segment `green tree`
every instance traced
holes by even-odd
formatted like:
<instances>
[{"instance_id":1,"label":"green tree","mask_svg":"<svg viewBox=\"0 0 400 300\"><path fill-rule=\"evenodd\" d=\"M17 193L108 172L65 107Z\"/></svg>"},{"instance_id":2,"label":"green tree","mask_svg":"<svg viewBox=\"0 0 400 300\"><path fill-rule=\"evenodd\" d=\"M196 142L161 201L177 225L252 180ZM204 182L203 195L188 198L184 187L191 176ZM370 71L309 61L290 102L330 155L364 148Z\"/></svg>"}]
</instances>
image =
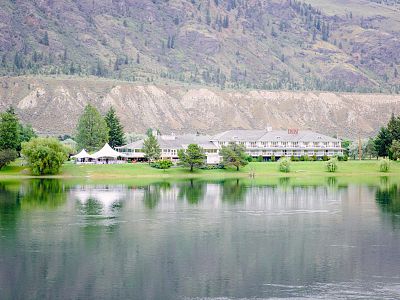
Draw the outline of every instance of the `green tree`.
<instances>
[{"instance_id":1,"label":"green tree","mask_svg":"<svg viewBox=\"0 0 400 300\"><path fill-rule=\"evenodd\" d=\"M393 113L392 114L391 118L389 121L387 127L387 129L389 133L391 141L395 140L399 140L400 142L400 116L396 117L395 117ZM389 148L391 144L390 142L389 146Z\"/></svg>"},{"instance_id":2,"label":"green tree","mask_svg":"<svg viewBox=\"0 0 400 300\"><path fill-rule=\"evenodd\" d=\"M107 113L105 117L105 119L107 126L109 130L109 145L114 148L115 147L121 146L125 143L124 136L123 127L113 107L111 107Z\"/></svg>"},{"instance_id":3,"label":"green tree","mask_svg":"<svg viewBox=\"0 0 400 300\"><path fill-rule=\"evenodd\" d=\"M151 161L159 159L161 156L161 150L156 137L154 135L150 134L144 141L143 147L144 157L148 160L149 164Z\"/></svg>"},{"instance_id":4,"label":"green tree","mask_svg":"<svg viewBox=\"0 0 400 300\"><path fill-rule=\"evenodd\" d=\"M199 145L195 144L190 144L186 150L182 149L178 151L179 163L181 165L187 167L189 167L191 172L196 168L202 167L205 163L206 156L204 153L204 151Z\"/></svg>"},{"instance_id":5,"label":"green tree","mask_svg":"<svg viewBox=\"0 0 400 300\"><path fill-rule=\"evenodd\" d=\"M34 138L38 137L34 130L33 130L32 126L28 124L28 125L19 124L19 130L20 134L19 137L20 143L29 141L33 138ZM19 151L21 151L21 144L20 144L17 149Z\"/></svg>"},{"instance_id":6,"label":"green tree","mask_svg":"<svg viewBox=\"0 0 400 300\"><path fill-rule=\"evenodd\" d=\"M20 144L20 126L18 118L13 108L11 107L5 112L0 114L0 150L10 149L17 150Z\"/></svg>"},{"instance_id":7,"label":"green tree","mask_svg":"<svg viewBox=\"0 0 400 300\"><path fill-rule=\"evenodd\" d=\"M342 142L342 146L344 150L343 153L344 151L344 156L348 156L350 155L349 151L350 153L350 147L352 143L350 140L343 140Z\"/></svg>"},{"instance_id":8,"label":"green tree","mask_svg":"<svg viewBox=\"0 0 400 300\"><path fill-rule=\"evenodd\" d=\"M245 147L242 145L235 143L228 146L223 146L221 149L220 154L223 158L223 165L226 166L232 166L236 167L236 170L239 171L239 168L242 167L246 166L248 163L247 156L245 151Z\"/></svg>"},{"instance_id":9,"label":"green tree","mask_svg":"<svg viewBox=\"0 0 400 300\"><path fill-rule=\"evenodd\" d=\"M7 165L13 161L18 157L18 154L16 150L12 149L3 149L5 150L0 150L0 170Z\"/></svg>"},{"instance_id":10,"label":"green tree","mask_svg":"<svg viewBox=\"0 0 400 300\"><path fill-rule=\"evenodd\" d=\"M63 163L68 157L67 149L56 139L52 138L35 138L30 141L22 143L22 154L26 159L28 163L31 170L32 174L37 175L47 175L58 174Z\"/></svg>"},{"instance_id":11,"label":"green tree","mask_svg":"<svg viewBox=\"0 0 400 300\"><path fill-rule=\"evenodd\" d=\"M373 157L378 157L378 154L375 147L375 143L374 139L370 138L369 138L365 146L364 153L371 159Z\"/></svg>"},{"instance_id":12,"label":"green tree","mask_svg":"<svg viewBox=\"0 0 400 300\"><path fill-rule=\"evenodd\" d=\"M89 104L85 108L83 115L79 119L77 127L77 133L76 140L78 145L78 149L85 149L88 151L93 151L98 149L108 142L108 128L106 122L96 108Z\"/></svg>"},{"instance_id":13,"label":"green tree","mask_svg":"<svg viewBox=\"0 0 400 300\"><path fill-rule=\"evenodd\" d=\"M391 144L391 139L390 134L387 128L383 127L382 127L379 132L374 142L375 144L375 149L379 156L384 157L388 156L389 148Z\"/></svg>"},{"instance_id":14,"label":"green tree","mask_svg":"<svg viewBox=\"0 0 400 300\"><path fill-rule=\"evenodd\" d=\"M398 140L393 140L392 144L391 145L390 150L391 156L393 160L397 160L400 159L400 141Z\"/></svg>"}]
</instances>

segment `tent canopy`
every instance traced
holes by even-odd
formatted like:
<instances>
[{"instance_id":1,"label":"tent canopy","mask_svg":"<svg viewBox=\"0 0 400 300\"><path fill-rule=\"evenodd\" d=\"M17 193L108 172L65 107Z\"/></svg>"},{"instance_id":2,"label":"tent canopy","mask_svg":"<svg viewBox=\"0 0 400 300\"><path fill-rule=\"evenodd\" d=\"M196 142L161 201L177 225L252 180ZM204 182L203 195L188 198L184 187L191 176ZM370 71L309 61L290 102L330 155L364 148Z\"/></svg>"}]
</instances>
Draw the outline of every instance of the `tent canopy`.
<instances>
[{"instance_id":1,"label":"tent canopy","mask_svg":"<svg viewBox=\"0 0 400 300\"><path fill-rule=\"evenodd\" d=\"M77 159L93 158L93 156L87 153L85 149L81 149L83 150L79 153L71 157Z\"/></svg>"},{"instance_id":2,"label":"tent canopy","mask_svg":"<svg viewBox=\"0 0 400 300\"><path fill-rule=\"evenodd\" d=\"M92 157L96 159L103 158L113 158L115 159L119 157L124 157L126 156L122 153L116 151L109 146L108 143L106 143L101 150L91 155Z\"/></svg>"}]
</instances>

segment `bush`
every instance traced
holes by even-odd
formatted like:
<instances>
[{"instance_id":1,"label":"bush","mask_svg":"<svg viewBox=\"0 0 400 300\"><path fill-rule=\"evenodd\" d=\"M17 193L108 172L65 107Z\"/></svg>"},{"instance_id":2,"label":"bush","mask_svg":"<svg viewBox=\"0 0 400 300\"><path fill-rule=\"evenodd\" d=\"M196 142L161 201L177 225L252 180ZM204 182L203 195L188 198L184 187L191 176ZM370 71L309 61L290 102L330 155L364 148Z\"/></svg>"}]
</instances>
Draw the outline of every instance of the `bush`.
<instances>
[{"instance_id":1,"label":"bush","mask_svg":"<svg viewBox=\"0 0 400 300\"><path fill-rule=\"evenodd\" d=\"M257 157L257 162L263 162L264 160L263 155L262 157L261 155Z\"/></svg>"},{"instance_id":2,"label":"bush","mask_svg":"<svg viewBox=\"0 0 400 300\"><path fill-rule=\"evenodd\" d=\"M246 158L246 159L248 162L252 162L253 160L252 156L248 155Z\"/></svg>"},{"instance_id":3,"label":"bush","mask_svg":"<svg viewBox=\"0 0 400 300\"><path fill-rule=\"evenodd\" d=\"M276 161L276 157L274 156L275 155L271 156L271 162L275 162Z\"/></svg>"},{"instance_id":4,"label":"bush","mask_svg":"<svg viewBox=\"0 0 400 300\"><path fill-rule=\"evenodd\" d=\"M163 170L171 168L173 165L172 161L166 159L162 159L151 163L150 166L154 168L160 169L164 169Z\"/></svg>"},{"instance_id":5,"label":"bush","mask_svg":"<svg viewBox=\"0 0 400 300\"><path fill-rule=\"evenodd\" d=\"M313 155L312 157L312 161L317 161L318 160L316 155Z\"/></svg>"},{"instance_id":6,"label":"bush","mask_svg":"<svg viewBox=\"0 0 400 300\"><path fill-rule=\"evenodd\" d=\"M326 155L324 155L322 159L324 161L329 161L329 157Z\"/></svg>"},{"instance_id":7,"label":"bush","mask_svg":"<svg viewBox=\"0 0 400 300\"><path fill-rule=\"evenodd\" d=\"M299 161L299 157L295 156L291 156L291 161L295 161L293 162Z\"/></svg>"},{"instance_id":8,"label":"bush","mask_svg":"<svg viewBox=\"0 0 400 300\"><path fill-rule=\"evenodd\" d=\"M200 168L200 169L207 170L223 169L226 167L222 164L217 164L215 165L205 165Z\"/></svg>"},{"instance_id":9,"label":"bush","mask_svg":"<svg viewBox=\"0 0 400 300\"><path fill-rule=\"evenodd\" d=\"M381 159L379 163L379 166L380 172L388 172L390 169L390 160L386 158L385 159Z\"/></svg>"},{"instance_id":10,"label":"bush","mask_svg":"<svg viewBox=\"0 0 400 300\"><path fill-rule=\"evenodd\" d=\"M4 150L0 150L0 170L7 165L13 161L18 157L18 154L16 150L12 149L6 149Z\"/></svg>"},{"instance_id":11,"label":"bush","mask_svg":"<svg viewBox=\"0 0 400 300\"><path fill-rule=\"evenodd\" d=\"M67 160L68 156L68 152L66 148L56 139L52 138L35 138L28 142L24 142L22 145L22 154L26 159L33 175L51 175L58 174L63 163Z\"/></svg>"},{"instance_id":12,"label":"bush","mask_svg":"<svg viewBox=\"0 0 400 300\"><path fill-rule=\"evenodd\" d=\"M338 167L338 159L335 157L332 158L328 161L326 165L328 172L336 172Z\"/></svg>"},{"instance_id":13,"label":"bush","mask_svg":"<svg viewBox=\"0 0 400 300\"><path fill-rule=\"evenodd\" d=\"M286 173L290 172L290 165L291 163L289 159L285 157L282 157L279 161L279 170L280 172L284 172Z\"/></svg>"}]
</instances>

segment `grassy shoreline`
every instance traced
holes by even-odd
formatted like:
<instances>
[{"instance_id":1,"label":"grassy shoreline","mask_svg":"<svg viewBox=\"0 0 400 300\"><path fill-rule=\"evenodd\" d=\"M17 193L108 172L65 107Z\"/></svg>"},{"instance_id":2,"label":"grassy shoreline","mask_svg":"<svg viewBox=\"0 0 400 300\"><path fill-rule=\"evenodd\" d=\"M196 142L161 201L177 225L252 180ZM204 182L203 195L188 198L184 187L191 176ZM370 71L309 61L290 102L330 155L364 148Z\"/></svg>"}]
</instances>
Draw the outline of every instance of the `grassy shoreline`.
<instances>
[{"instance_id":1,"label":"grassy shoreline","mask_svg":"<svg viewBox=\"0 0 400 300\"><path fill-rule=\"evenodd\" d=\"M278 163L261 163L253 162L238 171L234 169L196 170L192 172L184 168L176 167L166 170L161 170L152 168L147 164L99 165L76 165L70 162L66 163L62 168L61 174L50 176L33 176L29 174L29 170L19 162L13 164L4 168L0 173L0 179L11 179L44 178L77 179L81 178L102 179L155 178L163 179L206 178L212 179L237 178L247 178L253 173L255 178L260 177L333 177L342 177L355 176L360 177L371 176L375 177L386 176L400 176L400 162L392 162L390 171L386 173L379 172L379 163L375 160L367 160L363 161L355 161L339 162L337 172L333 173L328 172L326 168L326 163L321 161L315 162L292 162L291 167L291 172L287 173L278 172Z\"/></svg>"}]
</instances>

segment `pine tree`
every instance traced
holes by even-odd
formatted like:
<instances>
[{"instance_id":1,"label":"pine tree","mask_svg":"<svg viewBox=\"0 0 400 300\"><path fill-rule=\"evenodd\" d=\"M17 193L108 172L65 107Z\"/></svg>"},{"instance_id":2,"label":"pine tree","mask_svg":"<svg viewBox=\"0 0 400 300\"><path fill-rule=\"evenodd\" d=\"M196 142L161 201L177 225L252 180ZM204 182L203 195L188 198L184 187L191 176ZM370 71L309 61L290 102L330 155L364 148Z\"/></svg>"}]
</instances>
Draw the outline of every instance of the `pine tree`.
<instances>
[{"instance_id":1,"label":"pine tree","mask_svg":"<svg viewBox=\"0 0 400 300\"><path fill-rule=\"evenodd\" d=\"M122 126L114 108L112 106L107 113L105 117L105 119L107 126L109 130L109 145L114 148L115 147L121 146L125 143L124 138L123 126Z\"/></svg>"},{"instance_id":2,"label":"pine tree","mask_svg":"<svg viewBox=\"0 0 400 300\"><path fill-rule=\"evenodd\" d=\"M103 146L104 144L108 142L108 130L107 123L96 108L92 105L88 104L85 108L84 112L80 118L78 122L77 129L77 134L76 138L78 145L78 149L85 149L88 151L92 151L97 150Z\"/></svg>"},{"instance_id":3,"label":"pine tree","mask_svg":"<svg viewBox=\"0 0 400 300\"><path fill-rule=\"evenodd\" d=\"M189 167L191 172L196 167L198 168L203 166L205 164L206 156L203 149L198 145L194 144L190 144L186 150L182 149L178 151L179 163L180 164L184 166Z\"/></svg>"}]
</instances>

